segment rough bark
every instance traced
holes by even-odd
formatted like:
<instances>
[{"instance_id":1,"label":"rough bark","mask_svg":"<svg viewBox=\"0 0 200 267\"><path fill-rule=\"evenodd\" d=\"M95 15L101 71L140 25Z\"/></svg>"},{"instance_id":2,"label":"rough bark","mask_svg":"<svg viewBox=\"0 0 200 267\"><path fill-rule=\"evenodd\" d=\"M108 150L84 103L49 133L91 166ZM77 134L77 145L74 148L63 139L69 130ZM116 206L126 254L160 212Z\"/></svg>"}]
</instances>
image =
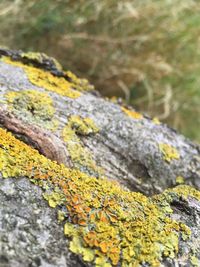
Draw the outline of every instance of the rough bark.
<instances>
[{"instance_id":1,"label":"rough bark","mask_svg":"<svg viewBox=\"0 0 200 267\"><path fill-rule=\"evenodd\" d=\"M129 190L142 193L149 197L161 192L166 189L174 187L181 181L200 190L200 147L167 126L145 116L139 115L128 107L124 108L119 105L101 97L94 91L84 91L78 98L71 98L50 90L46 91L44 87L32 83L24 68L2 59L0 63L0 126L10 131L19 139L33 147L48 158L63 164L70 168L78 168L62 136L62 129L69 124L71 116L77 115L81 118L90 118L99 130L93 134L93 130L86 131L75 127L74 134L82 148L91 154L97 167L93 170L83 161L83 166L79 166L80 170L100 179L102 175L111 180L115 180ZM0 179L0 266L82 266L87 265L82 258L70 252L67 238L62 233L62 223L57 223L55 210L50 208L43 199L41 189L29 182L25 177L17 179ZM180 251L173 259L164 256L161 261L164 266L191 266L191 257L200 258L199 242L200 234L200 199L190 196L186 198L179 198L170 203L173 213L171 217L188 225L192 233L190 239L179 243ZM28 120L26 112L20 112L7 97L8 92L21 92L25 90L33 90L37 92L45 92L52 98L55 111L51 119L44 119L43 124ZM57 77L72 82L71 77L58 67L54 60L43 55L38 58L27 56L21 52L15 52L1 49L0 54L47 71ZM53 129L45 127L45 123L55 119L58 126ZM27 111L34 117L34 110ZM141 263L141 266L148 266L148 263Z\"/></svg>"}]
</instances>

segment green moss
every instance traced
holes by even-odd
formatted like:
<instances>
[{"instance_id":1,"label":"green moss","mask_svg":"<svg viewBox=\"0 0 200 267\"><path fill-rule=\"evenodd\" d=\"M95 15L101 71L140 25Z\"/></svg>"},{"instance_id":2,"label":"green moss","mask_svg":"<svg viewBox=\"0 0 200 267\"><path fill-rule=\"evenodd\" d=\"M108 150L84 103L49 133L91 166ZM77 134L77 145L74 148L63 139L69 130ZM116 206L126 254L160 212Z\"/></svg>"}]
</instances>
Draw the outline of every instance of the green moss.
<instances>
[{"instance_id":1,"label":"green moss","mask_svg":"<svg viewBox=\"0 0 200 267\"><path fill-rule=\"evenodd\" d=\"M83 146L79 137L78 138L78 134L83 135L87 135L97 133L99 130L94 123L90 118L83 118L83 119L78 116L71 116L69 119L68 124L64 127L62 135L65 142L70 155L72 161L74 165L74 167L79 169L82 171L92 175L98 176L102 173L102 169L96 165L96 164L90 152Z\"/></svg>"},{"instance_id":2,"label":"green moss","mask_svg":"<svg viewBox=\"0 0 200 267\"><path fill-rule=\"evenodd\" d=\"M17 117L22 119L31 124L35 124L52 130L56 129L57 125L57 121L54 118L55 110L53 106L53 102L51 98L45 93L33 90L22 90L24 91L14 92L10 92L6 93L5 97L7 101L8 106Z\"/></svg>"},{"instance_id":3,"label":"green moss","mask_svg":"<svg viewBox=\"0 0 200 267\"><path fill-rule=\"evenodd\" d=\"M129 266L140 266L141 263L146 263L152 266L160 266L160 263L164 257L168 257L173 258L177 255L179 246L179 240L188 238L190 234L190 229L185 225L170 218L171 211L169 203L172 198L184 194L185 197L194 197L200 200L200 193L193 188L186 186L180 186L174 189L169 190L160 195L153 198L149 198L139 193L131 192L122 188L116 183L102 179L98 179L87 175L77 170L66 168L63 164L59 165L41 155L37 151L20 141L4 130L0 128L0 171L4 177L26 176L33 182L42 187L45 192L47 200L54 200L50 205L66 212L64 232L71 239L70 248L74 253L82 255L84 260L91 262L97 266L105 266L118 265L126 267Z\"/></svg>"},{"instance_id":4,"label":"green moss","mask_svg":"<svg viewBox=\"0 0 200 267\"><path fill-rule=\"evenodd\" d=\"M169 163L173 160L177 160L181 157L180 156L176 148L168 144L162 143L160 143L159 146L159 148L163 155L164 160L168 162Z\"/></svg>"}]
</instances>

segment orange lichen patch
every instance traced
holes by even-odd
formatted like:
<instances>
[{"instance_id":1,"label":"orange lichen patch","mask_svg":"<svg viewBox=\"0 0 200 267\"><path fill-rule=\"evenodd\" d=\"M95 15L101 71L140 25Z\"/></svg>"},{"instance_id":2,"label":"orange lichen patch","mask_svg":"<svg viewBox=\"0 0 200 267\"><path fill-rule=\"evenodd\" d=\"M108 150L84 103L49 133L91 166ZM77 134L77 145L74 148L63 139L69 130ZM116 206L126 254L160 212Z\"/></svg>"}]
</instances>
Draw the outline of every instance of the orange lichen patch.
<instances>
[{"instance_id":1,"label":"orange lichen patch","mask_svg":"<svg viewBox=\"0 0 200 267\"><path fill-rule=\"evenodd\" d=\"M89 176L77 170L71 169L50 160L41 155L37 151L20 141L4 130L0 128L0 171L4 177L13 177L26 176L34 183L43 188L45 196L51 206L62 210L62 216L66 221L64 228L65 235L71 238L70 246L70 250L83 256L83 260L94 263L97 267L114 265L124 266L140 266L141 263L145 263L151 266L160 266L163 257L168 257L173 258L178 254L179 238L186 239L189 235L189 228L185 225L170 218L172 212L165 196L153 199L145 196L140 193L130 192L122 188L117 184L110 181ZM185 196L194 196L199 198L200 192L187 186L187 190L179 188L172 190L173 195L178 195L184 192Z\"/></svg>"},{"instance_id":2,"label":"orange lichen patch","mask_svg":"<svg viewBox=\"0 0 200 267\"><path fill-rule=\"evenodd\" d=\"M82 144L80 139L77 135L87 135L97 133L99 130L94 123L90 118L82 118L78 116L71 116L69 119L68 123L64 128L62 134L63 138L65 142L72 161L74 165L74 167L79 169L90 174L97 176L98 176L103 173L102 172L101 168L97 166L92 156L89 151Z\"/></svg>"},{"instance_id":3,"label":"orange lichen patch","mask_svg":"<svg viewBox=\"0 0 200 267\"><path fill-rule=\"evenodd\" d=\"M12 91L5 94L5 96L9 108L16 116L24 121L28 122L30 124L35 124L46 128L52 130L56 129L57 123L57 122L54 118L55 110L53 104L53 102L49 95L45 93L33 90L24 90L22 91L16 92Z\"/></svg>"},{"instance_id":4,"label":"orange lichen patch","mask_svg":"<svg viewBox=\"0 0 200 267\"><path fill-rule=\"evenodd\" d=\"M177 160L181 157L180 156L176 148L168 144L162 143L160 143L159 146L159 148L163 155L164 160L170 163L172 159L173 160Z\"/></svg>"},{"instance_id":5,"label":"orange lichen patch","mask_svg":"<svg viewBox=\"0 0 200 267\"><path fill-rule=\"evenodd\" d=\"M143 115L135 111L124 108L126 107L121 107L122 111L128 115L130 117L136 119L142 119L143 117Z\"/></svg>"},{"instance_id":6,"label":"orange lichen patch","mask_svg":"<svg viewBox=\"0 0 200 267\"><path fill-rule=\"evenodd\" d=\"M24 69L31 83L46 90L51 91L66 97L75 98L80 97L81 93L75 90L73 90L73 88L72 84L62 77L57 77L52 74L49 72L32 66L23 64L23 63L18 61L14 61L7 57L3 57L1 60L4 62Z\"/></svg>"}]
</instances>

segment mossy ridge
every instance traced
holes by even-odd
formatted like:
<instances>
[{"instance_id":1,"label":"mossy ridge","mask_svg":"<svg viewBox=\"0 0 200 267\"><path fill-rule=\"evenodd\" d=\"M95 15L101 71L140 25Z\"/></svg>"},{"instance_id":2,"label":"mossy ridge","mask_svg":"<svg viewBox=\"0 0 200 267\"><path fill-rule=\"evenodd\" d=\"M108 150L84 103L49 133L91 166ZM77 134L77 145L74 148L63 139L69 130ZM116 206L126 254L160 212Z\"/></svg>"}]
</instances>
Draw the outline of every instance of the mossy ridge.
<instances>
[{"instance_id":1,"label":"mossy ridge","mask_svg":"<svg viewBox=\"0 0 200 267\"><path fill-rule=\"evenodd\" d=\"M53 131L57 129L58 121L54 119L55 111L55 109L53 105L53 101L49 95L45 93L34 90L22 90L24 91L14 92L16 91L11 91L5 94L6 102L7 103L9 108L16 116L24 121L28 122L30 124L35 124L37 125Z\"/></svg>"},{"instance_id":2,"label":"mossy ridge","mask_svg":"<svg viewBox=\"0 0 200 267\"><path fill-rule=\"evenodd\" d=\"M66 144L68 152L69 152L70 156L75 168L76 168L91 175L98 177L103 174L103 170L99 167L96 164L90 153L82 144L80 139L77 135L87 135L97 133L99 130L95 124L94 124L93 120L87 117L86 118L82 118L79 116L74 115L74 116L69 117L69 120L67 124L64 128L62 132L63 139Z\"/></svg>"},{"instance_id":3,"label":"mossy ridge","mask_svg":"<svg viewBox=\"0 0 200 267\"><path fill-rule=\"evenodd\" d=\"M81 92L90 91L94 90L95 89L94 86L89 83L87 79L81 78L79 78L74 74L70 71L64 71L64 77L72 83L73 87L74 88L79 91Z\"/></svg>"},{"instance_id":4,"label":"mossy ridge","mask_svg":"<svg viewBox=\"0 0 200 267\"><path fill-rule=\"evenodd\" d=\"M72 84L66 80L62 77L57 77L52 74L48 71L28 65L22 63L22 62L13 60L8 57L3 57L1 60L4 62L24 69L31 83L46 90L54 92L63 96L65 96L71 98L76 98L78 97L82 94L72 88Z\"/></svg>"},{"instance_id":5,"label":"mossy ridge","mask_svg":"<svg viewBox=\"0 0 200 267\"><path fill-rule=\"evenodd\" d=\"M62 71L62 67L61 65L55 58L47 56L45 53L33 52L25 52L20 53L19 57L25 60L32 61L36 63L41 64L41 65L47 62L51 63L51 65L55 66L54 69L55 67L58 71Z\"/></svg>"},{"instance_id":6,"label":"mossy ridge","mask_svg":"<svg viewBox=\"0 0 200 267\"><path fill-rule=\"evenodd\" d=\"M199 201L200 201L200 191L199 191L192 187L188 185L180 185L173 188L167 189L162 193L162 194L154 196L153 199L155 199L159 201L162 199L163 201L164 199L169 203L170 203L180 198L185 198L186 200L190 197L195 199Z\"/></svg>"},{"instance_id":7,"label":"mossy ridge","mask_svg":"<svg viewBox=\"0 0 200 267\"><path fill-rule=\"evenodd\" d=\"M21 53L20 56L22 59L26 59L40 64L42 65L43 64L47 61L50 61L54 65L56 69L62 73L63 72L63 77L67 79L72 85L73 88L79 91L89 91L94 90L94 86L90 84L89 83L87 79L79 78L74 74L70 71L63 71L62 67L60 63L55 59L51 57L50 57L43 53L33 52L28 52L24 53Z\"/></svg>"},{"instance_id":8,"label":"mossy ridge","mask_svg":"<svg viewBox=\"0 0 200 267\"><path fill-rule=\"evenodd\" d=\"M178 252L179 240L180 236L184 239L188 237L190 233L190 229L185 225L169 218L172 211L164 198L162 203L138 193L130 192L121 188L118 184L89 176L77 170L66 168L63 164L59 165L41 155L35 150L22 142L18 140L5 130L0 129L0 171L4 177L26 176L45 190L49 190L48 184L55 189L53 193L48 192L47 200L54 199L49 203L51 207L58 206L62 211L62 220L64 216L66 221L64 231L67 236L71 237L70 248L74 253L81 254L84 260L95 263L96 266L110 266L119 264L124 267L133 266L139 266L143 263L147 263L151 266L159 266L163 256L167 257L174 258ZM187 186L186 196L193 195L199 197L200 192ZM181 194L183 187L180 189L174 189L177 194ZM63 211L66 213L63 217Z\"/></svg>"},{"instance_id":9,"label":"mossy ridge","mask_svg":"<svg viewBox=\"0 0 200 267\"><path fill-rule=\"evenodd\" d=\"M81 92L85 91L89 91L93 89L94 89L88 82L86 79L80 79L76 77L77 76L73 74L69 71L64 72L63 76L59 77L54 75L49 71L29 65L24 63L20 61L13 60L9 57L8 57L3 56L0 60L8 64L23 68L25 71L31 83L46 90L52 91L63 96L65 96L71 98L77 98L81 96Z\"/></svg>"}]
</instances>

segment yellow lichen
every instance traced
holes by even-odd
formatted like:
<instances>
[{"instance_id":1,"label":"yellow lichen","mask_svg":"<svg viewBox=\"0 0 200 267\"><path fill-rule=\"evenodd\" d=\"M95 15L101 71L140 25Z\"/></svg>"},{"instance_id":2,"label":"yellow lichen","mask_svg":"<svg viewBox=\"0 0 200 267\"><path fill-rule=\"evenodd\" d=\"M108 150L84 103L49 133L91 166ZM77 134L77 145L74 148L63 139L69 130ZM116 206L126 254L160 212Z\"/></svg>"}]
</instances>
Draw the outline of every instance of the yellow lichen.
<instances>
[{"instance_id":1,"label":"yellow lichen","mask_svg":"<svg viewBox=\"0 0 200 267\"><path fill-rule=\"evenodd\" d=\"M177 176L176 179L176 184L184 184L185 182L184 178L181 176Z\"/></svg>"},{"instance_id":2,"label":"yellow lichen","mask_svg":"<svg viewBox=\"0 0 200 267\"><path fill-rule=\"evenodd\" d=\"M184 198L192 197L200 201L200 191L199 191L192 187L187 185L180 185L176 187L175 188L166 190L166 192L174 192L181 197L186 197Z\"/></svg>"},{"instance_id":3,"label":"yellow lichen","mask_svg":"<svg viewBox=\"0 0 200 267\"><path fill-rule=\"evenodd\" d=\"M88 117L82 119L82 118L79 117L81 116L77 116L73 115L75 116L71 116L68 125L69 125L71 129L76 130L74 131L78 134L84 135L88 135L92 133L97 133L99 131L98 127L97 127L92 119Z\"/></svg>"},{"instance_id":4,"label":"yellow lichen","mask_svg":"<svg viewBox=\"0 0 200 267\"><path fill-rule=\"evenodd\" d=\"M76 75L69 71L65 71L65 75L68 80L69 78L70 83L72 83L72 87L79 91L89 91L94 90L94 86L90 84L89 83L87 79L81 79L76 76Z\"/></svg>"},{"instance_id":5,"label":"yellow lichen","mask_svg":"<svg viewBox=\"0 0 200 267\"><path fill-rule=\"evenodd\" d=\"M192 266L197 267L199 267L200 266L200 262L197 257L193 256L190 256L190 261L192 265Z\"/></svg>"},{"instance_id":6,"label":"yellow lichen","mask_svg":"<svg viewBox=\"0 0 200 267\"><path fill-rule=\"evenodd\" d=\"M60 222L64 221L65 217L65 213L62 211L58 210L57 217L59 222Z\"/></svg>"},{"instance_id":7,"label":"yellow lichen","mask_svg":"<svg viewBox=\"0 0 200 267\"><path fill-rule=\"evenodd\" d=\"M168 144L162 143L160 143L159 146L159 148L163 155L164 160L170 163L172 159L173 160L177 160L181 157L180 156L176 148Z\"/></svg>"},{"instance_id":8,"label":"yellow lichen","mask_svg":"<svg viewBox=\"0 0 200 267\"><path fill-rule=\"evenodd\" d=\"M103 179L99 179L90 176L77 170L71 169L50 160L41 155L34 149L20 141L4 130L0 128L0 171L4 177L15 177L25 176L42 188L45 192L53 201L50 205L55 206L59 203L56 209L60 208L66 212L66 222L64 228L65 234L71 239L70 248L73 252L82 255L83 259L93 263L99 267L117 265L125 267L129 266L133 266L137 267L144 263L151 266L160 266L160 263L164 257L174 258L178 254L179 239L189 236L189 228L182 223L171 219L169 215L173 212L170 208L167 195L171 198L176 195L183 194L187 197L191 195L196 198L200 198L200 192L190 187L180 187L173 189L171 193L167 192L154 198L148 198L140 193L130 192L122 188L117 184ZM52 189L53 195L50 194Z\"/></svg>"},{"instance_id":9,"label":"yellow lichen","mask_svg":"<svg viewBox=\"0 0 200 267\"><path fill-rule=\"evenodd\" d=\"M44 200L45 198L48 202L49 206L55 208L55 207L63 202L64 196L63 197L62 192L58 192L60 191L56 192L46 193L43 194Z\"/></svg>"},{"instance_id":10,"label":"yellow lichen","mask_svg":"<svg viewBox=\"0 0 200 267\"><path fill-rule=\"evenodd\" d=\"M65 142L70 155L72 161L75 167L81 170L81 171L90 173L90 174L99 176L99 173L102 173L101 168L97 167L95 162L90 153L82 144L80 139L77 134L84 135L88 135L92 133L97 133L99 130L94 123L90 118L83 118L83 119L78 116L71 116L67 125L64 127L62 135Z\"/></svg>"},{"instance_id":11,"label":"yellow lichen","mask_svg":"<svg viewBox=\"0 0 200 267\"><path fill-rule=\"evenodd\" d=\"M12 91L5 94L5 97L7 101L8 106L16 116L27 122L42 126L48 129L54 130L55 129L57 125L57 121L53 118L55 113L55 109L54 108L52 99L45 93L33 90L25 90L17 92Z\"/></svg>"},{"instance_id":12,"label":"yellow lichen","mask_svg":"<svg viewBox=\"0 0 200 267\"><path fill-rule=\"evenodd\" d=\"M154 117L152 120L153 123L157 125L160 125L161 123L157 117Z\"/></svg>"},{"instance_id":13,"label":"yellow lichen","mask_svg":"<svg viewBox=\"0 0 200 267\"><path fill-rule=\"evenodd\" d=\"M19 67L23 68L25 71L31 83L46 90L51 91L66 97L75 98L80 97L81 93L75 90L73 90L72 84L62 77L57 77L52 74L48 71L43 70L32 66L23 64L22 62L10 60L12 59L5 57L0 60L2 60L6 63Z\"/></svg>"},{"instance_id":14,"label":"yellow lichen","mask_svg":"<svg viewBox=\"0 0 200 267\"><path fill-rule=\"evenodd\" d=\"M128 115L130 117L136 119L142 119L143 117L143 115L133 110L126 109L125 107L121 107L122 111Z\"/></svg>"},{"instance_id":15,"label":"yellow lichen","mask_svg":"<svg viewBox=\"0 0 200 267\"><path fill-rule=\"evenodd\" d=\"M19 55L23 58L21 59L26 59L30 61L31 60L41 64L45 61L47 60L52 61L52 62L56 67L57 69L61 71L62 69L62 67L59 62L55 59L51 57L50 57L43 53L33 52L27 52L25 53L21 53L21 55Z\"/></svg>"}]
</instances>

